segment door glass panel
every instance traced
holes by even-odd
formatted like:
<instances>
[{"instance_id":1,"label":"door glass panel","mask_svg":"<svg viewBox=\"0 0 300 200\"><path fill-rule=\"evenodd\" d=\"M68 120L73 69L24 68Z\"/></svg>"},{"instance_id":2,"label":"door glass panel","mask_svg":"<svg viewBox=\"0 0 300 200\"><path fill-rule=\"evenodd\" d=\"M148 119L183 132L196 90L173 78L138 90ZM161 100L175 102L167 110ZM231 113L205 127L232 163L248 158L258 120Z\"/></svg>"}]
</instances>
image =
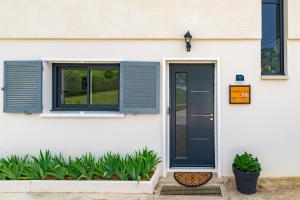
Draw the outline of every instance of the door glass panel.
<instances>
[{"instance_id":1,"label":"door glass panel","mask_svg":"<svg viewBox=\"0 0 300 200\"><path fill-rule=\"evenodd\" d=\"M90 83L91 81L90 101L91 105L102 105L117 106L119 101L119 70L118 68L112 69L101 68L97 69L92 69L91 72L91 78Z\"/></svg>"},{"instance_id":2,"label":"door glass panel","mask_svg":"<svg viewBox=\"0 0 300 200\"><path fill-rule=\"evenodd\" d=\"M176 123L176 157L186 157L187 135L187 73L185 73L179 72L181 73L176 73Z\"/></svg>"},{"instance_id":3,"label":"door glass panel","mask_svg":"<svg viewBox=\"0 0 300 200\"><path fill-rule=\"evenodd\" d=\"M61 103L63 104L76 105L80 105L87 104L87 70L85 69L62 69L61 74Z\"/></svg>"}]
</instances>

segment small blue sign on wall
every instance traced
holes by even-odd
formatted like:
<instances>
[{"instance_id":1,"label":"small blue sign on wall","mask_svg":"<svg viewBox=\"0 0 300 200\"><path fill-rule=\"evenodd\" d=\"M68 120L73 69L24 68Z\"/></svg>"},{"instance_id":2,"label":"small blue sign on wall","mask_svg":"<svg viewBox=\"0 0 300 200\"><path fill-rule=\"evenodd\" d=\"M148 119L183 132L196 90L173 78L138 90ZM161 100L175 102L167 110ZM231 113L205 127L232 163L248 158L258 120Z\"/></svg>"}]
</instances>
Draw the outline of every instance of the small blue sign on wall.
<instances>
[{"instance_id":1,"label":"small blue sign on wall","mask_svg":"<svg viewBox=\"0 0 300 200\"><path fill-rule=\"evenodd\" d=\"M244 81L244 75L240 74L237 74L236 77L236 81L240 82L243 81Z\"/></svg>"}]
</instances>

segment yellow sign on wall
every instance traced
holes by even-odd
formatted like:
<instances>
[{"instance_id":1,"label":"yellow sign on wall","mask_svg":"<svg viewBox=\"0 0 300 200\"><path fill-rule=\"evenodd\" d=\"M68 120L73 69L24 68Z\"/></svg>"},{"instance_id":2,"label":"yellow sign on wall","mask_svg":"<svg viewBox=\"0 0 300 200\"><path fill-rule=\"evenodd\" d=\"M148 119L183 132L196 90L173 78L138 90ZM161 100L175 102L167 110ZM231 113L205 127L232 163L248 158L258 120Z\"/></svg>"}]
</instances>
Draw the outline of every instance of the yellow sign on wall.
<instances>
[{"instance_id":1,"label":"yellow sign on wall","mask_svg":"<svg viewBox=\"0 0 300 200\"><path fill-rule=\"evenodd\" d=\"M230 99L230 104L250 104L251 100L251 89L250 85L230 85L229 89Z\"/></svg>"}]
</instances>

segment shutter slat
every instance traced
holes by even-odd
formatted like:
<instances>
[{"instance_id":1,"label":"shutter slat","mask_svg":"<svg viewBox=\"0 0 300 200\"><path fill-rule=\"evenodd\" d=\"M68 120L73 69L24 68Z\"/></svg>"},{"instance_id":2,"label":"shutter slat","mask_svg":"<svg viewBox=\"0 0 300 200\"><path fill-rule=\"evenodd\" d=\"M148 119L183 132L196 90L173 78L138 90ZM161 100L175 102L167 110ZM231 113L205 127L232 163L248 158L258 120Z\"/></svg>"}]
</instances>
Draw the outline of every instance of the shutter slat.
<instances>
[{"instance_id":1,"label":"shutter slat","mask_svg":"<svg viewBox=\"0 0 300 200\"><path fill-rule=\"evenodd\" d=\"M124 113L132 113L151 114L155 114L159 113L160 107L159 103L160 99L160 62L121 62L121 68L120 75L121 79L120 100L120 111Z\"/></svg>"},{"instance_id":2,"label":"shutter slat","mask_svg":"<svg viewBox=\"0 0 300 200\"><path fill-rule=\"evenodd\" d=\"M29 113L42 112L42 61L5 61L4 64L4 112L13 112L17 113L22 112Z\"/></svg>"}]
</instances>

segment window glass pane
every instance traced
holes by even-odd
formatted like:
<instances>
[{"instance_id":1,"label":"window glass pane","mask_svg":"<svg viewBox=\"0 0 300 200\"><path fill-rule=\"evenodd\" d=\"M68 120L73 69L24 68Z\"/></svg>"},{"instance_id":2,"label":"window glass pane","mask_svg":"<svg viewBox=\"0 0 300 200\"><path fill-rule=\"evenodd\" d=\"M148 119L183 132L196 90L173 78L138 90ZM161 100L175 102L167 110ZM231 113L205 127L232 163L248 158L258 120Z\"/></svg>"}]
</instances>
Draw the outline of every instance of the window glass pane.
<instances>
[{"instance_id":1,"label":"window glass pane","mask_svg":"<svg viewBox=\"0 0 300 200\"><path fill-rule=\"evenodd\" d=\"M267 3L269 4L263 4L262 7L262 49L261 53L262 61L261 59L262 69L262 74L277 74L281 73L281 46L281 38L280 11L280 4L273 4Z\"/></svg>"},{"instance_id":2,"label":"window glass pane","mask_svg":"<svg viewBox=\"0 0 300 200\"><path fill-rule=\"evenodd\" d=\"M176 157L186 157L187 134L187 74L185 73L179 72L181 73L176 73L176 125Z\"/></svg>"},{"instance_id":3,"label":"window glass pane","mask_svg":"<svg viewBox=\"0 0 300 200\"><path fill-rule=\"evenodd\" d=\"M92 69L91 71L91 75L90 81L91 83L90 100L91 105L107 105L111 106L118 105L119 99L119 69L117 68L100 68L96 69Z\"/></svg>"},{"instance_id":4,"label":"window glass pane","mask_svg":"<svg viewBox=\"0 0 300 200\"><path fill-rule=\"evenodd\" d=\"M62 69L61 74L61 103L64 104L69 104L73 105L80 104L78 105L87 104L87 70L85 69Z\"/></svg>"}]
</instances>

